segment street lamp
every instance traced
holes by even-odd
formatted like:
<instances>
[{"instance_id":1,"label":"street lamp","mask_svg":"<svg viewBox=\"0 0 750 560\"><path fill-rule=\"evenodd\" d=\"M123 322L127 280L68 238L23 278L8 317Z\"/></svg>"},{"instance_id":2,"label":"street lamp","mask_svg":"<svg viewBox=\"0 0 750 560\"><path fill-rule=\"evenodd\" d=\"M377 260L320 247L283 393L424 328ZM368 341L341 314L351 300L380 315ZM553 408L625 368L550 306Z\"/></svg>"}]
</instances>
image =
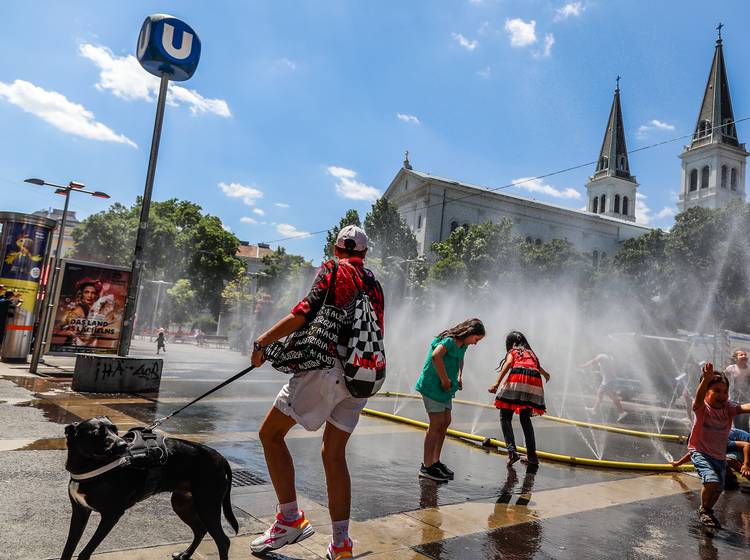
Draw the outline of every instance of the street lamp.
<instances>
[{"instance_id":1,"label":"street lamp","mask_svg":"<svg viewBox=\"0 0 750 560\"><path fill-rule=\"evenodd\" d=\"M36 373L44 347L50 313L53 304L52 300L56 291L59 280L61 264L62 243L65 231L68 207L71 192L78 192L99 198L109 199L110 197L107 193L100 191L93 191L85 190L85 185L79 182L72 181L66 186L48 182L38 178L27 178L24 182L40 186L48 186L56 189L54 193L65 196L65 201L61 219L59 223L58 237L55 254L55 267L47 285L49 289L45 288L43 306L41 310L37 333L35 340L29 372Z\"/></svg>"}]
</instances>

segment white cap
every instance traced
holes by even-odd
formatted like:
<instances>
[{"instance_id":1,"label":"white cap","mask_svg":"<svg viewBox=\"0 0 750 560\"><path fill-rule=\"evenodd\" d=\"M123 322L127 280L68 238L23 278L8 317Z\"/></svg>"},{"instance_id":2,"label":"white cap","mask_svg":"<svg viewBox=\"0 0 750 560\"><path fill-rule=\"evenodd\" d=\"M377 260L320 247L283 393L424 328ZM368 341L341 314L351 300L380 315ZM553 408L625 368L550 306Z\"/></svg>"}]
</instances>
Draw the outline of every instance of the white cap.
<instances>
[{"instance_id":1,"label":"white cap","mask_svg":"<svg viewBox=\"0 0 750 560\"><path fill-rule=\"evenodd\" d=\"M357 226L353 225L349 225L341 229L337 237L335 245L342 249L357 251L365 251L368 247L368 238L364 230ZM352 243L347 243L350 239L354 244L352 247Z\"/></svg>"}]
</instances>

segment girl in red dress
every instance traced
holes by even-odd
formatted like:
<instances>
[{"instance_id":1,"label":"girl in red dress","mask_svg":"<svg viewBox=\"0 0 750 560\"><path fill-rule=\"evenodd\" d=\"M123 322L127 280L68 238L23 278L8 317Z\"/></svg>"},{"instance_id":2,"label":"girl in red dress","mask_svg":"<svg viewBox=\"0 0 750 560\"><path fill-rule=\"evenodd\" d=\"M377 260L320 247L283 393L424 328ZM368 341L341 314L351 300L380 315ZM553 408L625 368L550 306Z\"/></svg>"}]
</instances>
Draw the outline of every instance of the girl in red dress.
<instances>
[{"instance_id":1,"label":"girl in red dress","mask_svg":"<svg viewBox=\"0 0 750 560\"><path fill-rule=\"evenodd\" d=\"M519 460L520 456L516 450L515 440L511 421L514 413L518 412L527 450L527 460L529 464L538 464L533 426L531 422L531 415L543 415L546 411L542 376L548 383L550 374L542 368L536 355L530 346L524 334L518 331L511 331L506 338L506 355L499 367L499 376L496 383L488 389L490 393L496 393L495 405L500 411L502 432L507 444L509 466Z\"/></svg>"}]
</instances>

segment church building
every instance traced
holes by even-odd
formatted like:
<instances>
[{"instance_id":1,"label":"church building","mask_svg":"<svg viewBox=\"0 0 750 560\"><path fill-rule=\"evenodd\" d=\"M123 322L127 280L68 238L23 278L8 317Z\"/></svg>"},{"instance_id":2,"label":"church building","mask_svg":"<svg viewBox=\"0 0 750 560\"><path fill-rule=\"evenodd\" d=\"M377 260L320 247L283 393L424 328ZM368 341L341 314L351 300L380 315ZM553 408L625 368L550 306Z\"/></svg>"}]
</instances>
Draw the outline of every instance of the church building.
<instances>
[{"instance_id":1,"label":"church building","mask_svg":"<svg viewBox=\"0 0 750 560\"><path fill-rule=\"evenodd\" d=\"M580 251L591 254L595 263L601 258L618 252L625 240L647 233L651 228L636 223L636 195L639 184L630 169L623 120L618 76L617 84L601 148L594 172L585 186L588 198L585 210L572 209L415 170L407 158L383 195L395 205L416 236L420 255L431 256L431 244L445 239L457 228L490 221L498 222L507 217L513 221L513 229L529 243L540 244L556 239L568 240ZM744 200L745 161L748 153L737 137L722 49L722 40L719 32L710 72L692 141L679 156L682 162L681 192L678 204L680 212L695 205L718 209L732 200Z\"/></svg>"}]
</instances>

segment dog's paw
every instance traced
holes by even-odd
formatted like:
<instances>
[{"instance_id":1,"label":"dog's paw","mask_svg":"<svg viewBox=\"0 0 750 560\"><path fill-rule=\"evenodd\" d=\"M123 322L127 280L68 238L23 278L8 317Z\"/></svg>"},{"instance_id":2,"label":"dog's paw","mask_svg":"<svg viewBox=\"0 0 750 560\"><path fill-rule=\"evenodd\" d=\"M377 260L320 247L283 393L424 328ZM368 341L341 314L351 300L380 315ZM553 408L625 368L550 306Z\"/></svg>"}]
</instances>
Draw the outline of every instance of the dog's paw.
<instances>
[{"instance_id":1,"label":"dog's paw","mask_svg":"<svg viewBox=\"0 0 750 560\"><path fill-rule=\"evenodd\" d=\"M192 557L192 555L189 555L185 552L181 552L177 553L173 553L172 555L172 559L175 560L190 560Z\"/></svg>"}]
</instances>

